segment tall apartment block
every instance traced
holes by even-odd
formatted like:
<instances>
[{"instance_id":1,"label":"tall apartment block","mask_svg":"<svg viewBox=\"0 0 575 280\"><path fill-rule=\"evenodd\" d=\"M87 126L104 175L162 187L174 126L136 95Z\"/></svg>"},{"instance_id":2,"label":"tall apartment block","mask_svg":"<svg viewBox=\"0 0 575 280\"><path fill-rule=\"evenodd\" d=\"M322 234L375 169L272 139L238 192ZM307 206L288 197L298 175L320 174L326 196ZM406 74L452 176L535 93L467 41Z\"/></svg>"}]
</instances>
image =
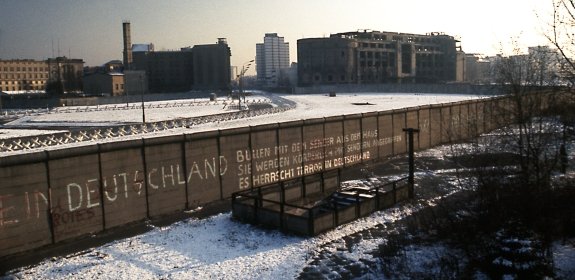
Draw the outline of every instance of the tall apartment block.
<instances>
[{"instance_id":1,"label":"tall apartment block","mask_svg":"<svg viewBox=\"0 0 575 280\"><path fill-rule=\"evenodd\" d=\"M462 70L460 61L463 54L459 49L458 42L454 37L439 33L432 33L423 35L363 30L361 31L333 34L326 38L311 38L298 40L298 86L307 86L323 84L366 84L389 83L436 83L456 81L462 76L457 73Z\"/></svg>"},{"instance_id":2,"label":"tall apartment block","mask_svg":"<svg viewBox=\"0 0 575 280\"><path fill-rule=\"evenodd\" d=\"M271 87L269 88L277 87L280 80L285 76L284 72L290 67L289 50L289 43L284 42L284 37L280 37L275 33L267 33L264 38L264 42L256 44L256 62L257 80L260 85L264 87Z\"/></svg>"}]
</instances>

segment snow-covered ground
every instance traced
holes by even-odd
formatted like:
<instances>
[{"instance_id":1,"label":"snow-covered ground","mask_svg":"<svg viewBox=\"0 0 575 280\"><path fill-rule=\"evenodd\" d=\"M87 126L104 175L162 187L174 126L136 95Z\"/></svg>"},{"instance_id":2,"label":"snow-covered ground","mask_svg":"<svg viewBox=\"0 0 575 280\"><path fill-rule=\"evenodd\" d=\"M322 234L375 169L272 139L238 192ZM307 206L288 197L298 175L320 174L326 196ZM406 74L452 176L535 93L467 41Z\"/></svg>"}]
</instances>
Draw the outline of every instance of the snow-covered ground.
<instances>
[{"instance_id":1,"label":"snow-covered ground","mask_svg":"<svg viewBox=\"0 0 575 280\"><path fill-rule=\"evenodd\" d=\"M342 93L333 98L326 95L292 95L256 94L247 97L247 103L261 102L267 100L274 106L278 106L285 99L296 104L295 108L281 113L223 122L206 124L184 129L162 132L164 134L200 131L230 128L248 125L253 125L332 116L338 115L390 110L409 107L452 102L479 98L473 95L441 94L348 94ZM33 127L68 126L72 127L112 125L140 123L142 119L142 110L139 103L130 103L128 107L121 108L127 104L118 104L118 106L79 106L76 113L69 107L57 108L46 114L24 117L9 123L0 128L0 138L29 136L37 132L9 129L16 126L21 127ZM211 102L207 99L195 99L171 101L146 102L145 115L146 121L152 122L217 114L235 111L228 106L233 102L226 98L218 98L216 102ZM180 104L180 106L170 106L168 105ZM353 105L358 103L367 105Z\"/></svg>"}]
</instances>

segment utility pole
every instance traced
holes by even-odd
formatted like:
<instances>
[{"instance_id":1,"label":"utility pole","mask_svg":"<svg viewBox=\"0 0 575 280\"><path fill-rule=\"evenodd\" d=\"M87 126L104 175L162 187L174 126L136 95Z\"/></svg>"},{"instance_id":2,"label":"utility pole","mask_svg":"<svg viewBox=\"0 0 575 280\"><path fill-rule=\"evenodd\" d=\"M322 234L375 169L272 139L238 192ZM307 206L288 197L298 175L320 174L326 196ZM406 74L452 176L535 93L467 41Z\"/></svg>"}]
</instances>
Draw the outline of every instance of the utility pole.
<instances>
[{"instance_id":1,"label":"utility pole","mask_svg":"<svg viewBox=\"0 0 575 280\"><path fill-rule=\"evenodd\" d=\"M139 78L141 89L141 97L142 115L142 123L145 124L146 124L145 115L145 109L144 94L144 90L143 77L141 73L139 76Z\"/></svg>"},{"instance_id":2,"label":"utility pole","mask_svg":"<svg viewBox=\"0 0 575 280\"><path fill-rule=\"evenodd\" d=\"M238 84L239 88L238 99L238 106L241 111L241 98L243 97L245 103L245 96L243 92L243 77L244 75L248 70L251 65L254 61L255 60L250 60L242 65L242 69L239 75L238 76Z\"/></svg>"}]
</instances>

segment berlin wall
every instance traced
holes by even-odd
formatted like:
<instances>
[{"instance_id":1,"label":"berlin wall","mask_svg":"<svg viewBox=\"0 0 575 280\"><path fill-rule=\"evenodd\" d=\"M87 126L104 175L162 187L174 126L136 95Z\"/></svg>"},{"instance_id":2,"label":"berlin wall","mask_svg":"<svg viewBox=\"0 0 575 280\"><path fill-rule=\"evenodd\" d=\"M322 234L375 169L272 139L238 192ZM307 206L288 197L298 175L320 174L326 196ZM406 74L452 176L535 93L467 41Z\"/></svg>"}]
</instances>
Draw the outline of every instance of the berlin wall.
<instances>
[{"instance_id":1,"label":"berlin wall","mask_svg":"<svg viewBox=\"0 0 575 280\"><path fill-rule=\"evenodd\" d=\"M211 202L230 198L234 192L279 183L285 186L303 184L312 191L320 187L322 174L365 162L375 161L397 154L405 153L407 149L404 128L420 128L415 140L415 149L425 149L439 144L466 139L495 128L503 112L500 108L511 104L501 97L409 108L398 110L338 116L198 133L91 145L68 149L43 151L0 158L0 258L63 241L98 233L130 223L151 219L204 205Z\"/></svg>"}]
</instances>

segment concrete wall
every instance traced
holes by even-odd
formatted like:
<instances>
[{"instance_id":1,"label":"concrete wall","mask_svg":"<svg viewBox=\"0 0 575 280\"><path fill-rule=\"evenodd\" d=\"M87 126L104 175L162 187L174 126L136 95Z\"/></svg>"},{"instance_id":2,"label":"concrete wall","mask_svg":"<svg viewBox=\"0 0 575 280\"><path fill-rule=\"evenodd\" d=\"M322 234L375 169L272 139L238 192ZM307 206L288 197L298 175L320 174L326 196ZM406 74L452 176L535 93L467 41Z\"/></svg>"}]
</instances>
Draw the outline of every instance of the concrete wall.
<instances>
[{"instance_id":1,"label":"concrete wall","mask_svg":"<svg viewBox=\"0 0 575 280\"><path fill-rule=\"evenodd\" d=\"M328 93L332 92L339 93L366 92L376 92L380 93L384 92L391 93L436 93L441 94L445 93L450 94L469 94L488 95L501 94L506 91L503 87L496 85L476 85L464 83L442 84L404 83L384 83L382 84L348 84L326 85L318 85L303 87L297 87L293 89L293 93L300 94Z\"/></svg>"},{"instance_id":2,"label":"concrete wall","mask_svg":"<svg viewBox=\"0 0 575 280\"><path fill-rule=\"evenodd\" d=\"M93 145L61 150L39 152L16 156L0 157L0 258L46 245L89 235L134 222L179 212L215 201L230 198L232 193L250 188L281 183L286 189L286 199L316 192L323 186L308 179L318 174L406 152L405 127L421 129L416 138L415 148L422 149L442 143L464 139L496 127L510 103L498 98L410 108L391 111L356 114L207 132ZM307 187L302 193L301 188L289 188L303 184ZM324 182L324 188L333 188L331 184ZM311 176L303 183L302 176Z\"/></svg>"}]
</instances>

